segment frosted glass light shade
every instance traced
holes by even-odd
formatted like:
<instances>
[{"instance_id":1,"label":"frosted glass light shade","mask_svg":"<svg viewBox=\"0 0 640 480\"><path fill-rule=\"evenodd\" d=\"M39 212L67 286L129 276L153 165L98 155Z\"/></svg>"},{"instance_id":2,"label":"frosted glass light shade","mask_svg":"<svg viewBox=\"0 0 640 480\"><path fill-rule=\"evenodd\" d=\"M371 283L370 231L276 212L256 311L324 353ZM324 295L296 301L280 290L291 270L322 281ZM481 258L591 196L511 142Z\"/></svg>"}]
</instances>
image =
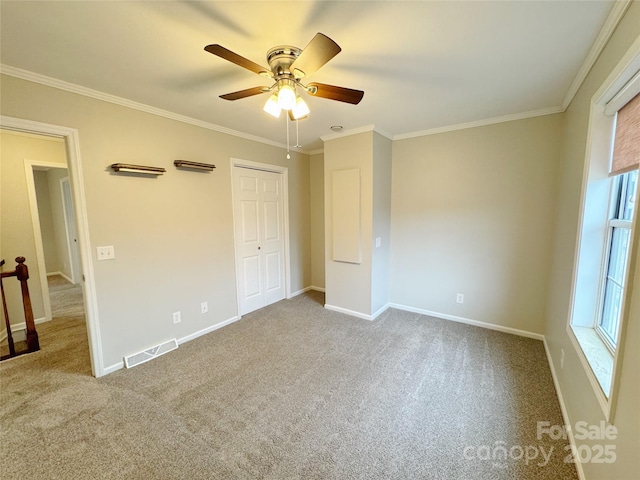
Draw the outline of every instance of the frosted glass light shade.
<instances>
[{"instance_id":1,"label":"frosted glass light shade","mask_svg":"<svg viewBox=\"0 0 640 480\"><path fill-rule=\"evenodd\" d=\"M296 104L296 95L295 91L291 86L287 85L283 85L279 90L278 97L278 103L280 107L285 110L291 110Z\"/></svg>"},{"instance_id":2,"label":"frosted glass light shade","mask_svg":"<svg viewBox=\"0 0 640 480\"><path fill-rule=\"evenodd\" d=\"M278 101L278 97L275 93L269 97L269 98L265 104L263 110L273 116L277 118L279 117L281 112L281 108Z\"/></svg>"},{"instance_id":3,"label":"frosted glass light shade","mask_svg":"<svg viewBox=\"0 0 640 480\"><path fill-rule=\"evenodd\" d=\"M294 119L299 119L307 116L310 112L309 108L305 101L298 95L295 105L292 110L292 114Z\"/></svg>"}]
</instances>

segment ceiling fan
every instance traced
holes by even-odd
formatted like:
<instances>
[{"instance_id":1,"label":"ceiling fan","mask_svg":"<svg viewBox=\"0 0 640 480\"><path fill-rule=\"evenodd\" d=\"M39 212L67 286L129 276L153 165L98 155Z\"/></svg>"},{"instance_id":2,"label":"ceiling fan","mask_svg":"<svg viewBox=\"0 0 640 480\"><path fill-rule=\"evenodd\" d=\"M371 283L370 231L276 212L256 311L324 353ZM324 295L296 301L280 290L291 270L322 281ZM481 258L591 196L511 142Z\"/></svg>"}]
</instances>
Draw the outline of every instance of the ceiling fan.
<instances>
[{"instance_id":1,"label":"ceiling fan","mask_svg":"<svg viewBox=\"0 0 640 480\"><path fill-rule=\"evenodd\" d=\"M259 86L222 95L219 98L232 101L264 93L272 93L263 109L277 118L282 110L287 110L292 119L300 119L309 114L309 108L298 93L298 88L314 96L357 105L365 95L363 91L319 83L302 84L302 80L310 76L340 52L341 48L332 39L321 33L317 33L304 50L289 45L277 46L268 50L266 58L270 68L264 67L233 52L218 44L205 46L206 51L274 81L271 86Z\"/></svg>"}]
</instances>

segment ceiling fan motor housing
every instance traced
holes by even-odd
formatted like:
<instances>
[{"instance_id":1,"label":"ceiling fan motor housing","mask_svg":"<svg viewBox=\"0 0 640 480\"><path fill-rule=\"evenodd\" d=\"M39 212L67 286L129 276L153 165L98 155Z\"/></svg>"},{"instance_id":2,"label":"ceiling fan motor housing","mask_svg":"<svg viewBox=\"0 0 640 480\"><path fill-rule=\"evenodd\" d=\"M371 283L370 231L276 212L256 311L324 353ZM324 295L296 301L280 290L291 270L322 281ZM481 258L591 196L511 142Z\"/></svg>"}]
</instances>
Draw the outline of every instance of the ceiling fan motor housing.
<instances>
[{"instance_id":1,"label":"ceiling fan motor housing","mask_svg":"<svg viewBox=\"0 0 640 480\"><path fill-rule=\"evenodd\" d=\"M302 50L296 47L285 45L272 48L267 53L267 60L275 80L286 79L295 79L294 73L290 72L290 67L300 54Z\"/></svg>"}]
</instances>

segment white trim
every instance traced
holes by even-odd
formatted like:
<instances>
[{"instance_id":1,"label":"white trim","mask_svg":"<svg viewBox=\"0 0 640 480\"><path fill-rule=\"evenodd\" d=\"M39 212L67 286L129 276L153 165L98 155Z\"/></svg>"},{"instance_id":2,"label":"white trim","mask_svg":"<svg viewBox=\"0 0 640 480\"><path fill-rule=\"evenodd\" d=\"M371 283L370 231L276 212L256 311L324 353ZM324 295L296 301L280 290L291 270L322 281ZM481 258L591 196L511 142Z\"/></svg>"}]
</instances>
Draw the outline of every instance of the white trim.
<instances>
[{"instance_id":1,"label":"white trim","mask_svg":"<svg viewBox=\"0 0 640 480\"><path fill-rule=\"evenodd\" d=\"M596 398L607 420L609 421L609 411L608 400L594 372L592 367L577 338L570 324L568 324L566 330L569 338L585 371L588 379L593 389ZM613 373L612 371L611 386L613 385ZM611 387L610 389L610 396L611 394Z\"/></svg>"},{"instance_id":2,"label":"white trim","mask_svg":"<svg viewBox=\"0 0 640 480\"><path fill-rule=\"evenodd\" d=\"M373 314L367 314L359 312L328 304L324 304L324 308L328 310L337 312L356 317L362 319L372 321L376 319L380 315L390 307L390 304L386 304Z\"/></svg>"},{"instance_id":3,"label":"white trim","mask_svg":"<svg viewBox=\"0 0 640 480\"><path fill-rule=\"evenodd\" d=\"M570 104L597 60L607 44L610 38L632 2L632 0L617 0L614 4L605 22L575 78L572 84L566 94L561 105L562 111L566 110Z\"/></svg>"},{"instance_id":4,"label":"white trim","mask_svg":"<svg viewBox=\"0 0 640 480\"><path fill-rule=\"evenodd\" d=\"M348 315L362 319L371 321L375 318L371 315L362 313L336 306L331 305L326 303L324 306L325 309L336 312Z\"/></svg>"},{"instance_id":5,"label":"white trim","mask_svg":"<svg viewBox=\"0 0 640 480\"><path fill-rule=\"evenodd\" d=\"M567 426L572 426L570 418L564 399L554 364L550 349L544 336L542 339L550 369L554 385L558 399L564 423ZM574 428L568 428L568 440L573 448L572 451L576 451L577 445L575 441L574 432ZM582 464L579 460L574 463L580 480L586 480L586 477L584 473Z\"/></svg>"},{"instance_id":6,"label":"white trim","mask_svg":"<svg viewBox=\"0 0 640 480\"><path fill-rule=\"evenodd\" d=\"M384 132L372 125L319 137L324 141L368 131L375 131L393 141L459 130L564 112L568 107L593 66L633 0L616 0L605 22L582 65L560 105L543 109L430 129L402 134L394 135ZM138 110L222 133L281 148L288 148L284 144L179 114L71 83L8 65L0 64L0 73L25 80ZM309 155L324 153L324 149L318 149L310 151L301 148L289 147L296 151Z\"/></svg>"},{"instance_id":7,"label":"white trim","mask_svg":"<svg viewBox=\"0 0 640 480\"><path fill-rule=\"evenodd\" d=\"M388 303L384 305L378 310L371 315L372 319L373 320L374 320L383 313L390 307L390 304Z\"/></svg>"},{"instance_id":8,"label":"white trim","mask_svg":"<svg viewBox=\"0 0 640 480\"><path fill-rule=\"evenodd\" d=\"M71 128L0 115L0 127L5 129L64 138L66 142L67 156L67 164L73 188L74 205L76 210L76 222L81 260L84 278L84 299L92 372L94 376L99 377L105 374L97 304L90 238L89 234L87 213L78 131Z\"/></svg>"},{"instance_id":9,"label":"white trim","mask_svg":"<svg viewBox=\"0 0 640 480\"><path fill-rule=\"evenodd\" d=\"M34 167L61 168L66 170L66 165L50 162L24 159L24 166L27 194L29 204L36 255L36 263L40 272L39 279L41 289L43 306L46 318L50 320L52 317L52 313L46 271L46 267L39 214L34 175Z\"/></svg>"},{"instance_id":10,"label":"white trim","mask_svg":"<svg viewBox=\"0 0 640 480\"><path fill-rule=\"evenodd\" d=\"M188 335L177 340L177 344L181 345L195 339L205 335L240 320L241 317L235 316L224 321L208 327L194 333ZM103 375L107 375L119 370L123 369L125 366L124 360L113 364L109 366L103 368Z\"/></svg>"},{"instance_id":11,"label":"white trim","mask_svg":"<svg viewBox=\"0 0 640 480\"><path fill-rule=\"evenodd\" d=\"M207 334L240 320L241 316L234 316L224 321L205 328L194 333L188 335L177 340L178 345L182 345L182 344L190 341Z\"/></svg>"},{"instance_id":12,"label":"white trim","mask_svg":"<svg viewBox=\"0 0 640 480\"><path fill-rule=\"evenodd\" d=\"M330 134L325 135L320 137L321 141L326 141L335 139L343 137L346 137L368 132L375 132L393 141L393 137L392 135L382 131L372 123L371 125L369 125L352 129L341 132ZM315 152L320 152L316 150Z\"/></svg>"},{"instance_id":13,"label":"white trim","mask_svg":"<svg viewBox=\"0 0 640 480\"><path fill-rule=\"evenodd\" d=\"M612 99L608 101L605 107L605 115L614 115L640 92L640 69L631 80L628 81Z\"/></svg>"},{"instance_id":14,"label":"white trim","mask_svg":"<svg viewBox=\"0 0 640 480\"><path fill-rule=\"evenodd\" d=\"M177 121L241 138L277 147L286 149L287 145L264 138L228 128L169 111L114 95L95 90L82 86L8 65L0 64L0 73L17 78L103 101ZM309 153L305 150L300 148L288 147L293 150L305 154Z\"/></svg>"},{"instance_id":15,"label":"white trim","mask_svg":"<svg viewBox=\"0 0 640 480\"><path fill-rule=\"evenodd\" d=\"M427 310L393 303L389 303L389 307L397 309L420 314L471 325L479 327L498 331L524 337L540 340L544 340L544 335L542 334L514 328L461 317Z\"/></svg>"},{"instance_id":16,"label":"white trim","mask_svg":"<svg viewBox=\"0 0 640 480\"><path fill-rule=\"evenodd\" d=\"M312 285L313 286L308 286L304 288L290 294L289 299L300 295L305 293L309 291L312 291L325 292L325 288L321 287L314 286Z\"/></svg>"},{"instance_id":17,"label":"white trim","mask_svg":"<svg viewBox=\"0 0 640 480\"><path fill-rule=\"evenodd\" d=\"M107 367L104 367L102 371L103 375L107 375L112 373L125 367L124 361L121 361Z\"/></svg>"},{"instance_id":18,"label":"white trim","mask_svg":"<svg viewBox=\"0 0 640 480\"><path fill-rule=\"evenodd\" d=\"M313 287L309 286L291 293L288 298L289 299L290 299L305 293L313 289Z\"/></svg>"},{"instance_id":19,"label":"white trim","mask_svg":"<svg viewBox=\"0 0 640 480\"><path fill-rule=\"evenodd\" d=\"M420 131L396 135L391 139L394 141L408 139L418 137L450 132L460 130L514 121L540 116L543 116L560 113L564 111L560 106L542 109L497 117L451 125Z\"/></svg>"},{"instance_id":20,"label":"white trim","mask_svg":"<svg viewBox=\"0 0 640 480\"><path fill-rule=\"evenodd\" d=\"M19 323L11 324L11 328L12 334L21 331L26 330L26 322L21 322ZM51 318L41 317L40 318L34 319L34 324L40 324L48 322L52 320ZM6 331L4 334L6 339Z\"/></svg>"},{"instance_id":21,"label":"white trim","mask_svg":"<svg viewBox=\"0 0 640 480\"><path fill-rule=\"evenodd\" d=\"M618 347L615 352L611 386L608 398L604 394L588 360L572 330L572 324L583 326L577 310L582 298L577 287L584 277L581 273L584 263L584 251L585 231L592 231L593 227L589 224L587 230L586 225L587 202L594 203L594 194L590 192L597 180L607 181L606 170L602 164L603 159L610 158L610 152L613 141L613 117L605 115L605 106L627 83L640 68L640 37L639 35L591 98L582 181L578 228L574 249L574 264L571 282L570 303L566 325L567 334L582 364L595 396L603 411L604 417L608 422L613 423L616 409L624 346L624 340L628 323L622 315L618 337ZM629 297L627 289L624 289L623 300L623 311L628 312ZM627 279L631 278L632 270L628 267L634 262L632 246L627 271ZM603 215L603 228L606 219ZM638 237L634 231L633 238ZM634 216L638 218L637 210Z\"/></svg>"},{"instance_id":22,"label":"white trim","mask_svg":"<svg viewBox=\"0 0 640 480\"><path fill-rule=\"evenodd\" d=\"M61 276L70 283L74 283L67 275L62 272L58 271L54 272L45 273L47 277L58 275Z\"/></svg>"}]
</instances>

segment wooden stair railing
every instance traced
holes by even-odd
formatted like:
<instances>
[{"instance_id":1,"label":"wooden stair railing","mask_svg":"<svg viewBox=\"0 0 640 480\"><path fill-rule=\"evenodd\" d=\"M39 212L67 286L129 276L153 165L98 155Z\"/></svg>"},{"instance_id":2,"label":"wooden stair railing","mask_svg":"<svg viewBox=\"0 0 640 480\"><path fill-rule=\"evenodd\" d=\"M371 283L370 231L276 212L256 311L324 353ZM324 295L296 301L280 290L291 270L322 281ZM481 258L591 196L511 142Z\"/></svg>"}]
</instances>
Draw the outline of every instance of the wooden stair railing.
<instances>
[{"instance_id":1,"label":"wooden stair railing","mask_svg":"<svg viewBox=\"0 0 640 480\"><path fill-rule=\"evenodd\" d=\"M2 302L9 349L9 354L0 357L0 361L20 355L37 351L40 349L38 335L36 331L29 291L27 281L29 277L28 268L24 263L26 258L18 256L15 260L17 263L15 270L10 272L0 272L0 288L2 296ZM14 276L20 281L26 328L26 342L27 346L26 350L16 352L15 346L12 334L10 321L5 297L4 286L2 280ZM4 260L0 260L0 268L5 264Z\"/></svg>"}]
</instances>

